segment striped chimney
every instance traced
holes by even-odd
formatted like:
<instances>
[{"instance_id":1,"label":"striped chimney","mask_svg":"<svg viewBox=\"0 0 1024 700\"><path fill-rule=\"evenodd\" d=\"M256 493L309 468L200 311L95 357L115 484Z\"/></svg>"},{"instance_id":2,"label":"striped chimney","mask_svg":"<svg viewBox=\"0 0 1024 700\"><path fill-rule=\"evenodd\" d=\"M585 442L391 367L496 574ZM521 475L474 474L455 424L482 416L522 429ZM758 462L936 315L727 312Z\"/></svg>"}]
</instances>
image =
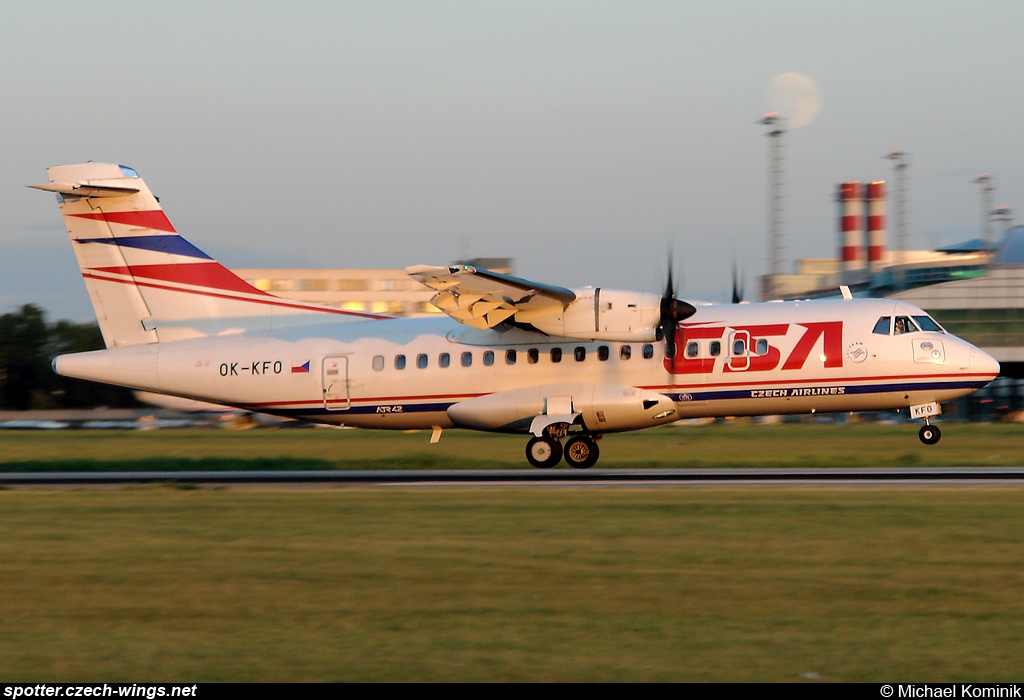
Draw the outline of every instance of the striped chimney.
<instances>
[{"instance_id":1,"label":"striped chimney","mask_svg":"<svg viewBox=\"0 0 1024 700\"><path fill-rule=\"evenodd\" d=\"M883 268L886 251L886 190L884 181L876 181L866 184L866 194L868 218L868 243L867 256L870 272L878 272Z\"/></svg>"},{"instance_id":2,"label":"striped chimney","mask_svg":"<svg viewBox=\"0 0 1024 700\"><path fill-rule=\"evenodd\" d=\"M862 221L863 191L859 182L854 181L843 182L839 187L838 198L840 205L840 228L842 237L841 250L844 274L865 269L865 253Z\"/></svg>"}]
</instances>

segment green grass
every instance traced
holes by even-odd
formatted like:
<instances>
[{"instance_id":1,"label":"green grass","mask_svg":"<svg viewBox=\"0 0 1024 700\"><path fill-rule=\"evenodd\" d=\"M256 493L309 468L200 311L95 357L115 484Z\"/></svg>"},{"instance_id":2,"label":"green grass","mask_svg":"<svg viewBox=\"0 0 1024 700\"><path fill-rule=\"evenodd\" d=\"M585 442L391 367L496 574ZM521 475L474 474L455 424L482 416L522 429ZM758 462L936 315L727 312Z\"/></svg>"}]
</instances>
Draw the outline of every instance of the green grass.
<instances>
[{"instance_id":1,"label":"green grass","mask_svg":"<svg viewBox=\"0 0 1024 700\"><path fill-rule=\"evenodd\" d=\"M812 673L827 681L1019 681L1024 634L1024 488L708 489L704 488L412 489L152 489L12 490L0 491L0 681L797 681Z\"/></svg>"},{"instance_id":2,"label":"green grass","mask_svg":"<svg viewBox=\"0 0 1024 700\"><path fill-rule=\"evenodd\" d=\"M524 458L525 436L496 435L454 430L445 431L439 444L429 445L429 431L405 433L376 431L314 429L229 431L219 430L0 432L0 471L72 471L290 469L529 468ZM1004 465L1019 466L1024 458L1024 424L942 424L943 441L931 447L919 443L916 424L887 425L754 425L738 422L699 426L672 426L634 433L610 434L602 438L600 468L666 467L809 467Z\"/></svg>"}]
</instances>

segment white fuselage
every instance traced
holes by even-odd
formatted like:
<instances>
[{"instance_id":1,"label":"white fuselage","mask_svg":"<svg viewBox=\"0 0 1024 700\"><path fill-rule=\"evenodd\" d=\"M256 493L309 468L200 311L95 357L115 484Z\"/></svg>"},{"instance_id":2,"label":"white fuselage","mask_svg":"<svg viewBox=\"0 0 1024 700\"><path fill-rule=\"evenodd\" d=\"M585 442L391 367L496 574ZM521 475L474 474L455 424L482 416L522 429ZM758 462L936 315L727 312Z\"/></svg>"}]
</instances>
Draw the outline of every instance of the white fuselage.
<instances>
[{"instance_id":1,"label":"white fuselage","mask_svg":"<svg viewBox=\"0 0 1024 700\"><path fill-rule=\"evenodd\" d=\"M893 409L953 399L982 387L999 373L995 360L963 340L941 331L877 332L878 319L924 314L908 304L886 300L824 301L702 306L679 327L675 360L666 359L666 343L573 341L523 329L475 330L446 318L380 320L132 346L57 358L54 368L61 374L317 422L384 429L454 427L527 432L535 415L565 411L578 415L585 429L596 433L638 429L689 417Z\"/></svg>"}]
</instances>

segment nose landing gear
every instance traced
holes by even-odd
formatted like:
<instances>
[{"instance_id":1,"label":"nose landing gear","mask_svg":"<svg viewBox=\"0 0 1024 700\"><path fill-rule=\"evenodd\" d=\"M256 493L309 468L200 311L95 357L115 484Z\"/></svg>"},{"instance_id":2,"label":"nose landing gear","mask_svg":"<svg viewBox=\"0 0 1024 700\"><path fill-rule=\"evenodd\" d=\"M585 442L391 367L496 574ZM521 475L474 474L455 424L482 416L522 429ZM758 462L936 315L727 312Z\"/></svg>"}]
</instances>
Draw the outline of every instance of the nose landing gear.
<instances>
[{"instance_id":1,"label":"nose landing gear","mask_svg":"<svg viewBox=\"0 0 1024 700\"><path fill-rule=\"evenodd\" d=\"M926 418L925 423L921 428L919 432L919 437L922 443L926 445L933 445L939 442L941 436L941 432L938 427L930 424Z\"/></svg>"}]
</instances>

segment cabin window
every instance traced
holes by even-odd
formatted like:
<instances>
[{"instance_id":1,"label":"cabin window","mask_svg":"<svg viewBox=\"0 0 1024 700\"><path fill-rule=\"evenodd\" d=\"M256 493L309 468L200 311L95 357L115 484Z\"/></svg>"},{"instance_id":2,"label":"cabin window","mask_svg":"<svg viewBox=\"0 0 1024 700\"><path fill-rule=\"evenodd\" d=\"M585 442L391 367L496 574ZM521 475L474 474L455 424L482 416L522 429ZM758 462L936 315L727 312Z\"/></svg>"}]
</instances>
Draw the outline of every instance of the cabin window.
<instances>
[{"instance_id":1,"label":"cabin window","mask_svg":"<svg viewBox=\"0 0 1024 700\"><path fill-rule=\"evenodd\" d=\"M505 361L507 365L514 365L517 360L517 350L511 349L506 351L505 356Z\"/></svg>"},{"instance_id":2,"label":"cabin window","mask_svg":"<svg viewBox=\"0 0 1024 700\"><path fill-rule=\"evenodd\" d=\"M598 357L599 361L607 361L609 358L609 350L608 346L598 346Z\"/></svg>"},{"instance_id":3,"label":"cabin window","mask_svg":"<svg viewBox=\"0 0 1024 700\"><path fill-rule=\"evenodd\" d=\"M530 348L527 353L527 360L529 364L536 364L539 359L539 351L535 348Z\"/></svg>"},{"instance_id":4,"label":"cabin window","mask_svg":"<svg viewBox=\"0 0 1024 700\"><path fill-rule=\"evenodd\" d=\"M711 357L718 357L721 353L721 341L714 340L709 343L709 353Z\"/></svg>"},{"instance_id":5,"label":"cabin window","mask_svg":"<svg viewBox=\"0 0 1024 700\"><path fill-rule=\"evenodd\" d=\"M427 368L428 364L428 358L426 354L418 354L416 362L418 368L423 369Z\"/></svg>"},{"instance_id":6,"label":"cabin window","mask_svg":"<svg viewBox=\"0 0 1024 700\"><path fill-rule=\"evenodd\" d=\"M579 346L574 349L574 357L577 362L581 362L585 360L586 355L586 351L585 347Z\"/></svg>"},{"instance_id":7,"label":"cabin window","mask_svg":"<svg viewBox=\"0 0 1024 700\"><path fill-rule=\"evenodd\" d=\"M768 343L766 339L757 339L755 342L755 353L758 355L766 355L768 352Z\"/></svg>"},{"instance_id":8,"label":"cabin window","mask_svg":"<svg viewBox=\"0 0 1024 700\"><path fill-rule=\"evenodd\" d=\"M891 317L886 316L878 319L872 332L875 334L886 335L890 335L890 327Z\"/></svg>"},{"instance_id":9,"label":"cabin window","mask_svg":"<svg viewBox=\"0 0 1024 700\"><path fill-rule=\"evenodd\" d=\"M494 351L485 351L483 355L483 362L485 366L492 366L494 363Z\"/></svg>"},{"instance_id":10,"label":"cabin window","mask_svg":"<svg viewBox=\"0 0 1024 700\"><path fill-rule=\"evenodd\" d=\"M441 353L438 359L438 363L441 368L445 368L449 367L450 363L450 355L447 353Z\"/></svg>"},{"instance_id":11,"label":"cabin window","mask_svg":"<svg viewBox=\"0 0 1024 700\"><path fill-rule=\"evenodd\" d=\"M698 357L699 353L699 344L695 341L691 341L686 344L685 356L688 358L694 358Z\"/></svg>"},{"instance_id":12,"label":"cabin window","mask_svg":"<svg viewBox=\"0 0 1024 700\"><path fill-rule=\"evenodd\" d=\"M372 367L374 371L383 371L385 363L385 359L382 355L378 355L373 357L372 363Z\"/></svg>"},{"instance_id":13,"label":"cabin window","mask_svg":"<svg viewBox=\"0 0 1024 700\"><path fill-rule=\"evenodd\" d=\"M929 316L925 315L923 316L913 316L913 318L922 331L928 331L945 332L943 328Z\"/></svg>"},{"instance_id":14,"label":"cabin window","mask_svg":"<svg viewBox=\"0 0 1024 700\"><path fill-rule=\"evenodd\" d=\"M621 360L629 360L631 356L631 346L627 345L620 346L619 356Z\"/></svg>"},{"instance_id":15,"label":"cabin window","mask_svg":"<svg viewBox=\"0 0 1024 700\"><path fill-rule=\"evenodd\" d=\"M736 338L733 342L732 349L732 356L744 356L746 353L746 343L744 339L740 338Z\"/></svg>"},{"instance_id":16,"label":"cabin window","mask_svg":"<svg viewBox=\"0 0 1024 700\"><path fill-rule=\"evenodd\" d=\"M464 352L461 356L461 363L463 367L470 367L472 364L472 352Z\"/></svg>"},{"instance_id":17,"label":"cabin window","mask_svg":"<svg viewBox=\"0 0 1024 700\"><path fill-rule=\"evenodd\" d=\"M550 353L551 363L557 363L561 362L562 356L562 349L557 347L551 349Z\"/></svg>"},{"instance_id":18,"label":"cabin window","mask_svg":"<svg viewBox=\"0 0 1024 700\"><path fill-rule=\"evenodd\" d=\"M405 355L397 355L394 361L394 365L396 370L403 370L406 366L406 359Z\"/></svg>"},{"instance_id":19,"label":"cabin window","mask_svg":"<svg viewBox=\"0 0 1024 700\"><path fill-rule=\"evenodd\" d=\"M654 355L654 349L652 344L645 344L642 349L642 354L644 359L652 359Z\"/></svg>"}]
</instances>

